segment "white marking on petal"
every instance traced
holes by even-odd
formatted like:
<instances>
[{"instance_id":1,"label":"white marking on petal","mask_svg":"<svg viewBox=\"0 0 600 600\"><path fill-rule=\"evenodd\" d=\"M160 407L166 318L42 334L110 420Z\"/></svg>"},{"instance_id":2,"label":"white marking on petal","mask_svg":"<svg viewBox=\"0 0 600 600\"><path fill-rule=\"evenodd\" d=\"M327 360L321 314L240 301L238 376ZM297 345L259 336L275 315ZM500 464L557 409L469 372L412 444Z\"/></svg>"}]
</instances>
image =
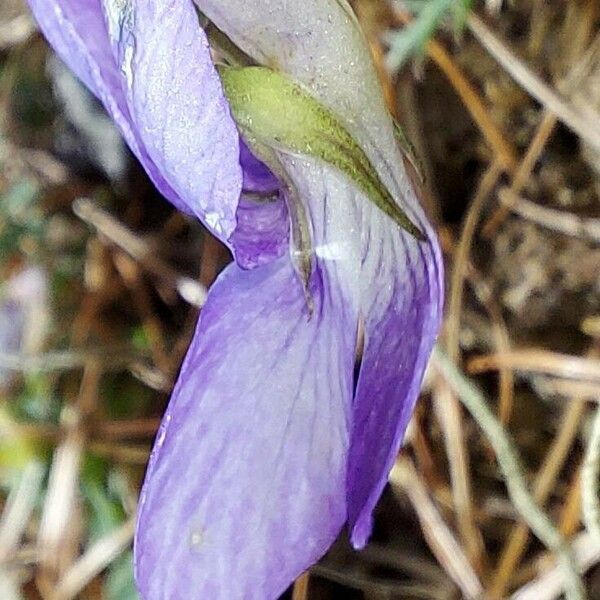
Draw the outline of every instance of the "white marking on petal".
<instances>
[{"instance_id":1,"label":"white marking on petal","mask_svg":"<svg viewBox=\"0 0 600 600\"><path fill-rule=\"evenodd\" d=\"M204 544L205 540L205 536L203 528L194 528L190 530L189 541L190 548L195 551L199 551Z\"/></svg>"},{"instance_id":2,"label":"white marking on petal","mask_svg":"<svg viewBox=\"0 0 600 600\"><path fill-rule=\"evenodd\" d=\"M339 261L348 259L350 252L347 244L336 242L329 243L320 245L315 248L315 254L320 258L324 260Z\"/></svg>"},{"instance_id":3,"label":"white marking on petal","mask_svg":"<svg viewBox=\"0 0 600 600\"><path fill-rule=\"evenodd\" d=\"M124 51L123 61L121 66L121 70L125 77L129 88L131 88L133 84L133 71L132 66L134 54L134 49L132 45L128 45Z\"/></svg>"},{"instance_id":4,"label":"white marking on petal","mask_svg":"<svg viewBox=\"0 0 600 600\"><path fill-rule=\"evenodd\" d=\"M114 43L118 43L121 37L121 34L125 21L131 17L132 9L131 0L103 0L105 8L108 31L110 39Z\"/></svg>"},{"instance_id":5,"label":"white marking on petal","mask_svg":"<svg viewBox=\"0 0 600 600\"><path fill-rule=\"evenodd\" d=\"M205 216L205 220L208 226L213 229L218 233L222 233L220 221L221 218L217 212L211 212L207 212Z\"/></svg>"}]
</instances>

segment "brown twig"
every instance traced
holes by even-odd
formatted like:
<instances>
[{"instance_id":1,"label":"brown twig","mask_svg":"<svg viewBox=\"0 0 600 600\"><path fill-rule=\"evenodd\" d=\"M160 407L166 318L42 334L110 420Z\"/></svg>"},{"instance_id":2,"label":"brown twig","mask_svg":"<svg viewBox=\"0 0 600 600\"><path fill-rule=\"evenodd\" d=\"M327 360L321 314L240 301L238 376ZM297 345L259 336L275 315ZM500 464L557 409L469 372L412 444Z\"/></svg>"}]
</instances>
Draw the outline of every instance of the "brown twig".
<instances>
[{"instance_id":1,"label":"brown twig","mask_svg":"<svg viewBox=\"0 0 600 600\"><path fill-rule=\"evenodd\" d=\"M112 216L98 207L90 199L80 198L73 203L73 210L78 217L95 228L113 244L120 248L137 261L148 271L173 286L185 301L197 307L201 307L205 302L207 291L201 284L189 277L182 275L160 259L148 244Z\"/></svg>"},{"instance_id":2,"label":"brown twig","mask_svg":"<svg viewBox=\"0 0 600 600\"><path fill-rule=\"evenodd\" d=\"M50 600L71 600L77 597L95 576L99 574L131 544L135 527L135 518L131 518L118 528L93 543L83 554L64 574L49 596Z\"/></svg>"},{"instance_id":3,"label":"brown twig","mask_svg":"<svg viewBox=\"0 0 600 600\"><path fill-rule=\"evenodd\" d=\"M581 139L600 151L600 127L597 119L593 120L587 117L547 84L538 76L502 42L492 32L479 17L472 13L467 21L470 30L479 41L507 72L533 97L553 113L566 125L579 135Z\"/></svg>"},{"instance_id":4,"label":"brown twig","mask_svg":"<svg viewBox=\"0 0 600 600\"><path fill-rule=\"evenodd\" d=\"M562 377L595 381L600 381L600 360L596 358L586 358L539 349L517 349L505 354L493 354L474 357L467 362L467 370L474 374L497 369L504 367L523 372L543 373Z\"/></svg>"},{"instance_id":5,"label":"brown twig","mask_svg":"<svg viewBox=\"0 0 600 600\"><path fill-rule=\"evenodd\" d=\"M480 598L483 592L483 587L463 550L432 500L421 477L410 460L405 457L397 461L390 475L390 482L394 485L401 487L408 496L421 524L423 532L431 550L448 574L460 589L465 597L475 599Z\"/></svg>"}]
</instances>

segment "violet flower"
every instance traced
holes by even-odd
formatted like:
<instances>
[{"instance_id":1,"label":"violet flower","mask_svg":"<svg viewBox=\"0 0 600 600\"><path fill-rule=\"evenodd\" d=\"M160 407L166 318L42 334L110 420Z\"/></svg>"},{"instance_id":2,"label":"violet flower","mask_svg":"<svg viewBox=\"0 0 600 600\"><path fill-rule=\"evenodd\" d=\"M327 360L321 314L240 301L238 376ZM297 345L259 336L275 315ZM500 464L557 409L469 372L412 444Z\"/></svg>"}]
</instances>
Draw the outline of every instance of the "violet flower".
<instances>
[{"instance_id":1,"label":"violet flower","mask_svg":"<svg viewBox=\"0 0 600 600\"><path fill-rule=\"evenodd\" d=\"M442 269L438 245L408 179L366 44L346 0L311 0L276 2L269 0L196 0L197 7L255 63L275 68L300 84L345 124L402 210L427 238L419 242L385 214L339 169L314 157L273 149L288 179L284 186L242 144L192 0L29 0L41 28L58 53L105 106L159 190L181 210L196 216L231 249L235 260L212 287L156 441L141 495L135 549L136 581L145 600L277 598L295 578L325 553L347 522L354 547L363 547L371 532L372 514L398 451L415 402L440 319L442 296ZM295 262L296 245L290 236L290 181L307 216L311 266L304 285ZM354 377L359 327L364 330L364 345L356 382ZM276 195L274 202L255 202L255 193Z\"/></svg>"}]
</instances>

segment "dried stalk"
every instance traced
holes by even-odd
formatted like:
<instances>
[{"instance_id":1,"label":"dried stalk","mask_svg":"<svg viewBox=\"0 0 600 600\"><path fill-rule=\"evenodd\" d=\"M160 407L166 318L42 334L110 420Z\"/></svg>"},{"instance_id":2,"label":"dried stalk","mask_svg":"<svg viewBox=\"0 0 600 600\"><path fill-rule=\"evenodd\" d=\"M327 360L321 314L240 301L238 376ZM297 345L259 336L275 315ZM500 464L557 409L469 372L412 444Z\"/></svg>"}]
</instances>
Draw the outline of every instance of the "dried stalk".
<instances>
[{"instance_id":1,"label":"dried stalk","mask_svg":"<svg viewBox=\"0 0 600 600\"><path fill-rule=\"evenodd\" d=\"M600 502L598 496L600 480L600 408L598 408L594 417L589 441L587 446L581 474L582 490L582 502L583 516L586 528L598 544L600 544Z\"/></svg>"},{"instance_id":2,"label":"dried stalk","mask_svg":"<svg viewBox=\"0 0 600 600\"><path fill-rule=\"evenodd\" d=\"M73 210L78 217L96 229L112 243L124 251L137 261L147 270L167 282L175 288L183 300L194 306L200 307L204 304L207 294L206 288L192 278L182 275L156 256L149 244L135 234L112 216L95 205L90 199L80 198L73 203Z\"/></svg>"},{"instance_id":3,"label":"dried stalk","mask_svg":"<svg viewBox=\"0 0 600 600\"><path fill-rule=\"evenodd\" d=\"M549 86L538 76L503 43L492 32L476 15L471 14L468 20L468 27L479 41L515 81L521 85L528 93L542 104L591 146L600 152L600 128L597 121L587 118L569 102Z\"/></svg>"},{"instance_id":4,"label":"dried stalk","mask_svg":"<svg viewBox=\"0 0 600 600\"><path fill-rule=\"evenodd\" d=\"M402 488L408 496L421 524L423 532L430 548L440 564L460 589L465 597L474 600L481 597L483 591L483 587L463 550L437 508L430 496L422 479L409 459L402 459L396 463L390 474L390 482Z\"/></svg>"},{"instance_id":5,"label":"dried stalk","mask_svg":"<svg viewBox=\"0 0 600 600\"><path fill-rule=\"evenodd\" d=\"M574 600L585 598L585 592L576 564L569 545L558 530L536 502L527 487L517 451L504 429L488 407L486 400L480 390L475 387L448 358L439 347L434 350L434 364L463 403L486 435L496 454L500 468L503 473L510 497L516 509L535 534L551 551L556 554L561 565L566 583L567 598Z\"/></svg>"}]
</instances>

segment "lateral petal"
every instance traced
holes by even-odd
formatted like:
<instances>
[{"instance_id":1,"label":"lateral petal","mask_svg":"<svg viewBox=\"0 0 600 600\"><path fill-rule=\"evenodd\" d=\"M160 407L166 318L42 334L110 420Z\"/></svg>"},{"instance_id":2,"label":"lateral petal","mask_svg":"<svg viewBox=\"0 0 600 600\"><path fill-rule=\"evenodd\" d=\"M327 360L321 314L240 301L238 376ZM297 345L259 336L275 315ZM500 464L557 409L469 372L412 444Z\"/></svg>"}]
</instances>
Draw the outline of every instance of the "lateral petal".
<instances>
[{"instance_id":1,"label":"lateral petal","mask_svg":"<svg viewBox=\"0 0 600 600\"><path fill-rule=\"evenodd\" d=\"M420 389L425 368L441 322L443 306L443 271L440 250L432 234L428 242L418 244L404 232L390 229L384 218L372 207L367 207L364 218L369 221L369 235L364 238L362 274L363 281L371 283L361 290L361 312L364 316L364 347L353 407L353 425L348 470L348 508L352 543L359 548L365 545L371 532L372 513L381 494L399 450ZM387 285L373 285L374 281L387 282Z\"/></svg>"},{"instance_id":2,"label":"lateral petal","mask_svg":"<svg viewBox=\"0 0 600 600\"><path fill-rule=\"evenodd\" d=\"M310 289L316 306L309 319L305 295L287 256L250 272L231 265L212 288L157 439L142 492L136 544L136 578L144 600L184 599L192 597L216 599L277 598L296 577L325 553L346 520L346 465L352 385L354 336L352 311L339 304L339 295L325 270L316 269Z\"/></svg>"}]
</instances>

